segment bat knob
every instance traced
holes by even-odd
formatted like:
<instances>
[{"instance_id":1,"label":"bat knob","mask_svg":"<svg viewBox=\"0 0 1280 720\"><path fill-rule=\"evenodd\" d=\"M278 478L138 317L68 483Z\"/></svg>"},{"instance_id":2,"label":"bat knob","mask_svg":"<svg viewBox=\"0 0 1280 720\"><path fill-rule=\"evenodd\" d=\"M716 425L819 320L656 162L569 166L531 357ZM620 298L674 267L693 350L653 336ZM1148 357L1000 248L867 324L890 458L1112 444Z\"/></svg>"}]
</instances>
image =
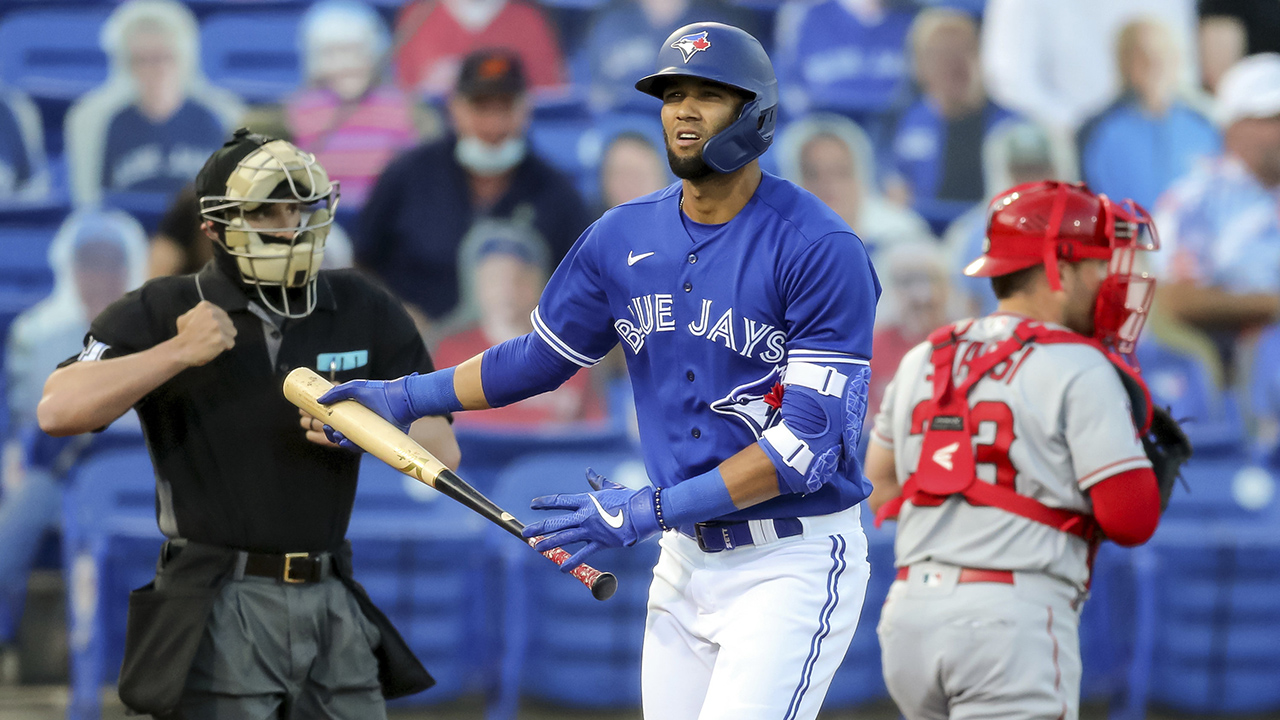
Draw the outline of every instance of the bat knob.
<instances>
[{"instance_id":1,"label":"bat knob","mask_svg":"<svg viewBox=\"0 0 1280 720\"><path fill-rule=\"evenodd\" d=\"M594 598L601 601L610 599L615 593L618 585L616 576L608 572L602 572L594 581L591 585L591 591Z\"/></svg>"}]
</instances>

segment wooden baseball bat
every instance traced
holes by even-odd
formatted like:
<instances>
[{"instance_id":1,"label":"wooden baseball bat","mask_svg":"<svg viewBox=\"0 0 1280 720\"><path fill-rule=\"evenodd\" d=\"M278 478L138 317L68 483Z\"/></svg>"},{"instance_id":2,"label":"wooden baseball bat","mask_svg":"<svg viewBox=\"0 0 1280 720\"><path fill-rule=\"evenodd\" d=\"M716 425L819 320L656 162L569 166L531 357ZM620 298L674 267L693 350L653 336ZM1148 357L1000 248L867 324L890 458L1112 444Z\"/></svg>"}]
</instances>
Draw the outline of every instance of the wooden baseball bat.
<instances>
[{"instance_id":1,"label":"wooden baseball bat","mask_svg":"<svg viewBox=\"0 0 1280 720\"><path fill-rule=\"evenodd\" d=\"M321 404L316 400L331 388L332 384L310 369L303 367L292 371L284 381L284 394L289 401L343 434L354 443L399 471L431 487L466 506L531 546L540 538L524 539L520 533L525 526L509 513L500 508L453 472L406 434L373 411L354 401L342 401L328 405ZM617 589L616 576L581 564L570 573L589 588L597 600L608 600ZM571 555L560 547L540 552L558 565L562 565Z\"/></svg>"}]
</instances>

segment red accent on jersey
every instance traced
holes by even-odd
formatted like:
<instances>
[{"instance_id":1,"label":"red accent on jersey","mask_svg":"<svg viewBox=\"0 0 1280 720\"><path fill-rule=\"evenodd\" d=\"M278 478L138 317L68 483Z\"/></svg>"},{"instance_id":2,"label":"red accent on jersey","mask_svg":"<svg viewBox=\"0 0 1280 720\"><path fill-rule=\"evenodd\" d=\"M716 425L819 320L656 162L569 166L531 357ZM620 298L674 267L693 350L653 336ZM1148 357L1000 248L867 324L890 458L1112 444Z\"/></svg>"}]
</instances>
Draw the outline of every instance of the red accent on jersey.
<instances>
[{"instance_id":1,"label":"red accent on jersey","mask_svg":"<svg viewBox=\"0 0 1280 720\"><path fill-rule=\"evenodd\" d=\"M767 394L763 398L764 403L775 409L781 409L784 392L784 387L780 382L775 384Z\"/></svg>"}]
</instances>

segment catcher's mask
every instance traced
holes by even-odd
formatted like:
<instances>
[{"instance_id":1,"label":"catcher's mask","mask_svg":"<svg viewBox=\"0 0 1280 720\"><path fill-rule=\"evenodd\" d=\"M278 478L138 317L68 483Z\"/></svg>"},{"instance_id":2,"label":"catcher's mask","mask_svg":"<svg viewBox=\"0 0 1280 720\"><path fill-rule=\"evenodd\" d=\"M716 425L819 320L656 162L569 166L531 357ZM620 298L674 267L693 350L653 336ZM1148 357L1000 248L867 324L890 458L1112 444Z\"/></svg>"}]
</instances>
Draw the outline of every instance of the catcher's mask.
<instances>
[{"instance_id":1,"label":"catcher's mask","mask_svg":"<svg viewBox=\"0 0 1280 720\"><path fill-rule=\"evenodd\" d=\"M1106 195L1092 192L1085 184L1046 181L1021 184L996 197L990 204L984 254L964 268L967 276L994 277L1043 264L1050 287L1057 292L1062 289L1057 260L1076 262L1087 259L1109 260L1108 273L1101 285L1094 307L1094 338L1125 355L1132 353L1154 295L1155 279L1135 269L1136 251L1153 251L1159 248L1158 235L1149 213L1133 200L1111 201Z\"/></svg>"},{"instance_id":2,"label":"catcher's mask","mask_svg":"<svg viewBox=\"0 0 1280 720\"><path fill-rule=\"evenodd\" d=\"M234 259L242 282L255 288L259 298L268 309L286 318L300 318L309 315L316 305L316 278L322 264L325 244L339 196L338 182L332 182L314 156L283 140L270 138L242 129L208 160L195 181L202 217L214 223L220 247ZM262 221L251 221L266 205L298 205L302 215L296 227L264 227Z\"/></svg>"}]
</instances>

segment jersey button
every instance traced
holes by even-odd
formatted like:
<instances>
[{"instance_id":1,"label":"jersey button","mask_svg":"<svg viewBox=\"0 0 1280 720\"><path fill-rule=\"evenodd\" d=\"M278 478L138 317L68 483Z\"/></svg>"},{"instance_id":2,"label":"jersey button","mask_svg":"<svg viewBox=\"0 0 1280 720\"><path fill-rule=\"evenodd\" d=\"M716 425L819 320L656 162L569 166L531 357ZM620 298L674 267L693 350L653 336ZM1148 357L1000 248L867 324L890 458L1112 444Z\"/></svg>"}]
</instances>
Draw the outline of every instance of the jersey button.
<instances>
[{"instance_id":1,"label":"jersey button","mask_svg":"<svg viewBox=\"0 0 1280 720\"><path fill-rule=\"evenodd\" d=\"M701 434L700 429L695 427L691 431L692 437L696 439L700 438Z\"/></svg>"},{"instance_id":2,"label":"jersey button","mask_svg":"<svg viewBox=\"0 0 1280 720\"><path fill-rule=\"evenodd\" d=\"M686 372L686 377L688 381L692 382L695 380L695 376L694 371L690 370Z\"/></svg>"},{"instance_id":3,"label":"jersey button","mask_svg":"<svg viewBox=\"0 0 1280 720\"><path fill-rule=\"evenodd\" d=\"M691 265L696 263L698 258L696 254L691 253L688 257L688 261Z\"/></svg>"},{"instance_id":4,"label":"jersey button","mask_svg":"<svg viewBox=\"0 0 1280 720\"><path fill-rule=\"evenodd\" d=\"M686 293L691 292L692 288L692 284L688 282L684 282L683 288Z\"/></svg>"},{"instance_id":5,"label":"jersey button","mask_svg":"<svg viewBox=\"0 0 1280 720\"><path fill-rule=\"evenodd\" d=\"M277 330L272 330L274 331L271 331L270 335L272 339L278 339L281 337L281 333Z\"/></svg>"}]
</instances>

